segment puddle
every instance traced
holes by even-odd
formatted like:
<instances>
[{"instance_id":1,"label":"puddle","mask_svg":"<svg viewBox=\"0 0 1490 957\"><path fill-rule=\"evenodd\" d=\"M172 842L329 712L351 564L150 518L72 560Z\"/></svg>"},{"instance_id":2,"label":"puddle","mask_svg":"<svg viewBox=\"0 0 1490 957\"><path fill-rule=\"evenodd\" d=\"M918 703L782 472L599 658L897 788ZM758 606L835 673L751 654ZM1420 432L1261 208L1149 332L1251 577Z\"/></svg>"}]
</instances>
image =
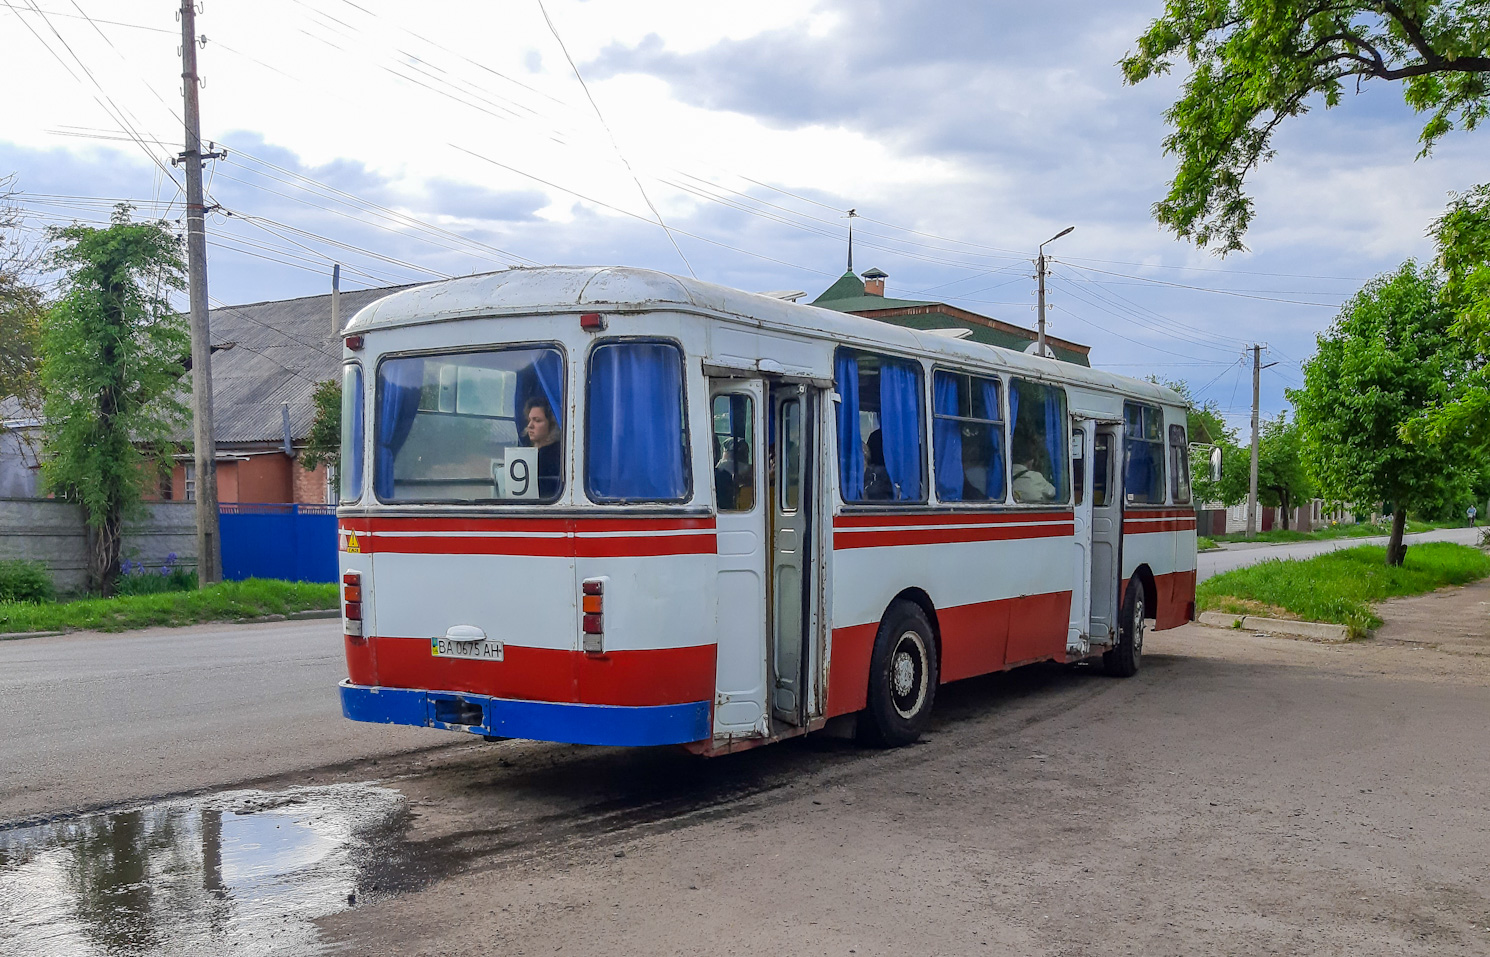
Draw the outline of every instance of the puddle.
<instances>
[{"instance_id":1,"label":"puddle","mask_svg":"<svg viewBox=\"0 0 1490 957\"><path fill-rule=\"evenodd\" d=\"M420 879L403 854L401 840L409 817L404 799L397 791L371 785L351 784L267 792L245 790L0 831L0 953L40 957L118 957L215 954L268 955L315 954L327 949L313 920L407 887Z\"/></svg>"}]
</instances>

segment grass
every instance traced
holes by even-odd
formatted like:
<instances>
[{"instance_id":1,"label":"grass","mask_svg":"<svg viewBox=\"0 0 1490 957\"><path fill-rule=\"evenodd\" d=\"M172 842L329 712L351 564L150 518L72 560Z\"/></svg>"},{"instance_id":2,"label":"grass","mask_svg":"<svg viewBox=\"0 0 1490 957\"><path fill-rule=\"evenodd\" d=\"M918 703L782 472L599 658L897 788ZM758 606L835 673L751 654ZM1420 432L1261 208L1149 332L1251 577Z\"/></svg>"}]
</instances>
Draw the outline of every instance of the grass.
<instances>
[{"instance_id":1,"label":"grass","mask_svg":"<svg viewBox=\"0 0 1490 957\"><path fill-rule=\"evenodd\" d=\"M36 631L94 630L111 632L155 626L178 626L210 621L232 620L303 611L336 608L339 600L336 585L255 579L236 582L225 582L195 590L113 597L106 599L92 598L66 602L0 602L0 634Z\"/></svg>"},{"instance_id":2,"label":"grass","mask_svg":"<svg viewBox=\"0 0 1490 957\"><path fill-rule=\"evenodd\" d=\"M1197 552L1201 552L1219 549L1219 546L1215 540L1209 537L1203 536L1197 536Z\"/></svg>"},{"instance_id":3,"label":"grass","mask_svg":"<svg viewBox=\"0 0 1490 957\"><path fill-rule=\"evenodd\" d=\"M1199 610L1258 615L1345 624L1356 637L1381 624L1370 604L1392 597L1425 593L1446 585L1458 585L1490 576L1490 557L1476 548L1445 542L1411 544L1403 567L1386 567L1384 547L1362 546L1344 549L1303 560L1273 560L1217 575L1201 583L1196 592Z\"/></svg>"},{"instance_id":4,"label":"grass","mask_svg":"<svg viewBox=\"0 0 1490 957\"><path fill-rule=\"evenodd\" d=\"M1390 535L1390 523L1375 524L1359 523L1335 525L1311 532L1275 528L1249 537L1244 532L1223 534L1212 536L1213 542L1255 542L1278 543L1329 540ZM1408 535L1450 526L1450 523L1432 523L1409 519L1404 530Z\"/></svg>"}]
</instances>

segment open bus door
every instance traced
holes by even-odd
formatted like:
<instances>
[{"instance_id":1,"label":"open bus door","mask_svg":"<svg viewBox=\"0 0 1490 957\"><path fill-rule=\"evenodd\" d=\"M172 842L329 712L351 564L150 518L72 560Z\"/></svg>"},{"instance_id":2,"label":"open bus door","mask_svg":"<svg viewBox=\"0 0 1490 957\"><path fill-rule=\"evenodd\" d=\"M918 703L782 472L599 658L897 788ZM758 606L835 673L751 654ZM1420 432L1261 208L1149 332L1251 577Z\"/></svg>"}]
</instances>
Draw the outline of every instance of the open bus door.
<instances>
[{"instance_id":1,"label":"open bus door","mask_svg":"<svg viewBox=\"0 0 1490 957\"><path fill-rule=\"evenodd\" d=\"M1116 642L1118 618L1118 594L1120 571L1119 553L1121 528L1121 476L1117 464L1120 460L1120 423L1099 423L1091 442L1090 466L1091 538L1091 578L1090 637L1093 642L1111 644Z\"/></svg>"},{"instance_id":2,"label":"open bus door","mask_svg":"<svg viewBox=\"0 0 1490 957\"><path fill-rule=\"evenodd\" d=\"M769 508L770 548L772 716L787 724L801 726L808 722L810 636L814 633L818 571L812 559L814 551L815 449L815 391L800 383L772 382L770 389L772 420L768 436L772 465L773 486Z\"/></svg>"}]
</instances>

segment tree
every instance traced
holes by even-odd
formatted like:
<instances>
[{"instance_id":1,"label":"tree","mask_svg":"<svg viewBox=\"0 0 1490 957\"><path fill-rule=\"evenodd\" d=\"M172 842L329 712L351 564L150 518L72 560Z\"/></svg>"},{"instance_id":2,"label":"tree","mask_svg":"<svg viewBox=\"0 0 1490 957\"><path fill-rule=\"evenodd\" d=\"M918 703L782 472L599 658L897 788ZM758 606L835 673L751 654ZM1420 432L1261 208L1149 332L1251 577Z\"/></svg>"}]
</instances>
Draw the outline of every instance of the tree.
<instances>
[{"instance_id":1,"label":"tree","mask_svg":"<svg viewBox=\"0 0 1490 957\"><path fill-rule=\"evenodd\" d=\"M170 308L169 292L186 288L179 241L164 223L133 223L128 205L117 206L107 229L76 225L50 231L60 246L50 255L50 265L62 272L62 296L43 316L41 334L41 383L44 395L44 480L54 495L81 504L89 532L88 586L91 590L110 595L118 576L123 519L140 503L142 490L169 466L173 431L187 420L187 410L180 397L184 358L190 350L186 318Z\"/></svg>"},{"instance_id":2,"label":"tree","mask_svg":"<svg viewBox=\"0 0 1490 957\"><path fill-rule=\"evenodd\" d=\"M1285 413L1263 424L1259 438L1259 503L1266 507L1281 507L1284 530L1290 529L1291 509L1313 496L1313 487L1302 459L1302 438L1297 422L1290 423ZM1244 471L1247 477L1243 482L1250 483L1250 452Z\"/></svg>"},{"instance_id":3,"label":"tree","mask_svg":"<svg viewBox=\"0 0 1490 957\"><path fill-rule=\"evenodd\" d=\"M1404 429L1410 441L1441 444L1463 442L1471 455L1481 459L1490 453L1490 368L1485 361L1490 352L1490 184L1482 184L1467 192L1455 195L1444 215L1437 220L1431 231L1437 245L1440 263L1446 275L1443 290L1444 304L1455 313L1454 333L1462 337L1475 358L1472 369L1453 396Z\"/></svg>"},{"instance_id":4,"label":"tree","mask_svg":"<svg viewBox=\"0 0 1490 957\"><path fill-rule=\"evenodd\" d=\"M1402 81L1405 101L1418 112L1431 112L1421 131L1422 156L1457 125L1471 131L1484 119L1490 104L1490 0L1166 0L1165 11L1137 41L1137 49L1119 62L1125 79L1130 85L1170 71L1177 56L1183 55L1193 68L1178 99L1164 114L1173 131L1162 141L1166 152L1179 158L1167 196L1152 207L1156 219L1180 236L1203 246L1215 244L1222 253L1239 250L1253 215L1253 201L1243 192L1247 173L1273 156L1271 139L1283 119L1303 114L1317 95L1329 109L1340 104L1347 82Z\"/></svg>"},{"instance_id":5,"label":"tree","mask_svg":"<svg viewBox=\"0 0 1490 957\"><path fill-rule=\"evenodd\" d=\"M27 243L11 187L14 177L0 177L0 399L17 396L26 407L34 407L36 396L37 353L43 298L40 290L27 278L35 264L34 249Z\"/></svg>"},{"instance_id":6,"label":"tree","mask_svg":"<svg viewBox=\"0 0 1490 957\"><path fill-rule=\"evenodd\" d=\"M305 469L312 471L323 463L333 470L339 466L341 431L341 382L334 379L320 382L313 392L315 415L300 462Z\"/></svg>"},{"instance_id":7,"label":"tree","mask_svg":"<svg viewBox=\"0 0 1490 957\"><path fill-rule=\"evenodd\" d=\"M1445 398L1466 369L1464 343L1450 333L1452 317L1441 301L1436 274L1409 262L1395 272L1373 279L1346 304L1330 330L1317 337L1318 351L1304 366L1304 388L1287 393L1297 409L1304 464L1327 498L1358 503L1385 501L1393 505L1393 522L1386 563L1400 566L1403 556L1402 538L1408 506L1431 507L1445 498L1460 495L1469 476L1459 449L1443 445L1410 444L1401 437L1402 426Z\"/></svg>"}]
</instances>

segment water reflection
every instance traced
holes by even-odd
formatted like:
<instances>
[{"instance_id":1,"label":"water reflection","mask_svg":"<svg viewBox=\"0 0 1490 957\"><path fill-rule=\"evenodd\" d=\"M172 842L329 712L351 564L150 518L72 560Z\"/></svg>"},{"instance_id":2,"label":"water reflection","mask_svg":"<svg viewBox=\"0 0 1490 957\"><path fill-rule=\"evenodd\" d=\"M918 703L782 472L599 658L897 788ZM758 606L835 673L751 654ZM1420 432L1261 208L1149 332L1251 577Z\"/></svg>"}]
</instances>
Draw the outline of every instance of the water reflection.
<instances>
[{"instance_id":1,"label":"water reflection","mask_svg":"<svg viewBox=\"0 0 1490 957\"><path fill-rule=\"evenodd\" d=\"M403 869L399 839L407 823L407 810L399 792L370 785L338 785L276 792L240 791L0 832L0 954L72 957L222 953L261 955L317 953L324 948L312 919L342 910L371 893L390 890Z\"/></svg>"}]
</instances>

